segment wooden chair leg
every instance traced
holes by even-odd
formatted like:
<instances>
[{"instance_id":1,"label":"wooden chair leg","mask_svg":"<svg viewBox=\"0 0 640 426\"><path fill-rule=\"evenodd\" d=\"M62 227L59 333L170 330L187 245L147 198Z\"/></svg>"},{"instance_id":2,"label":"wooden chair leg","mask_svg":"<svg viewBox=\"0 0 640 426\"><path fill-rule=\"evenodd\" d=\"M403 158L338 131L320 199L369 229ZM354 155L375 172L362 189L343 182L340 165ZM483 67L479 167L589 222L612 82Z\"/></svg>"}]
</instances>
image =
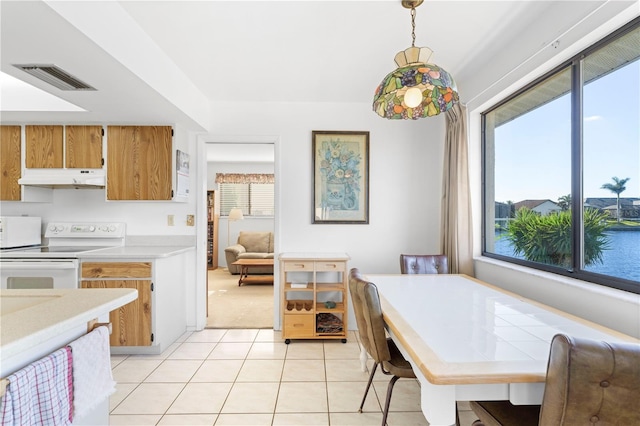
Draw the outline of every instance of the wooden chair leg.
<instances>
[{"instance_id":1,"label":"wooden chair leg","mask_svg":"<svg viewBox=\"0 0 640 426\"><path fill-rule=\"evenodd\" d=\"M373 378L375 374L378 364L377 362L374 362L370 375L366 389L360 406L358 412L361 413L369 390L372 383Z\"/></svg>"},{"instance_id":2,"label":"wooden chair leg","mask_svg":"<svg viewBox=\"0 0 640 426\"><path fill-rule=\"evenodd\" d=\"M382 425L382 426L386 426L386 422L388 414L390 403L392 393L395 382L399 379L399 377L394 375L392 379L390 381L388 386L387 393L384 410L383 414Z\"/></svg>"}]
</instances>

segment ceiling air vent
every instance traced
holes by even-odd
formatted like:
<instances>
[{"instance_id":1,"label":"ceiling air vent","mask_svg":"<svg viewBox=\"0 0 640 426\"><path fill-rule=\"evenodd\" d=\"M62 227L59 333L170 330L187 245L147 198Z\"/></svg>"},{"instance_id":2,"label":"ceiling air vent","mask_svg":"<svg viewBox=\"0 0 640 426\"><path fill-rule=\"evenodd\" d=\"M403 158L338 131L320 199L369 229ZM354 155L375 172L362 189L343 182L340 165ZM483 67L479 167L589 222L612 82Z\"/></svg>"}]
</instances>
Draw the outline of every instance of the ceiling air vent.
<instances>
[{"instance_id":1,"label":"ceiling air vent","mask_svg":"<svg viewBox=\"0 0 640 426\"><path fill-rule=\"evenodd\" d=\"M34 64L22 65L16 64L14 66L59 89L67 91L74 90L97 90L54 65L42 65Z\"/></svg>"}]
</instances>

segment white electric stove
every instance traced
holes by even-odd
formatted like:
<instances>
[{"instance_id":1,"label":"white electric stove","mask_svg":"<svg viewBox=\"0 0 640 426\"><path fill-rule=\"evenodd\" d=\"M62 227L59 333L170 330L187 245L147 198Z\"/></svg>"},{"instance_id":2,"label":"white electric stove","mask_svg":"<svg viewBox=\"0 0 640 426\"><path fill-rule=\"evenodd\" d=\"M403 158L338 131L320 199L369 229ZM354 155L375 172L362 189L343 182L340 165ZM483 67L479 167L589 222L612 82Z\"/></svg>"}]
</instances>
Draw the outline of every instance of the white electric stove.
<instances>
[{"instance_id":1,"label":"white electric stove","mask_svg":"<svg viewBox=\"0 0 640 426\"><path fill-rule=\"evenodd\" d=\"M7 248L0 251L0 288L5 289L32 288L78 288L79 272L79 256L86 252L124 245L125 232L126 224L117 222L51 222L46 225L45 236L46 244L15 248Z\"/></svg>"}]
</instances>

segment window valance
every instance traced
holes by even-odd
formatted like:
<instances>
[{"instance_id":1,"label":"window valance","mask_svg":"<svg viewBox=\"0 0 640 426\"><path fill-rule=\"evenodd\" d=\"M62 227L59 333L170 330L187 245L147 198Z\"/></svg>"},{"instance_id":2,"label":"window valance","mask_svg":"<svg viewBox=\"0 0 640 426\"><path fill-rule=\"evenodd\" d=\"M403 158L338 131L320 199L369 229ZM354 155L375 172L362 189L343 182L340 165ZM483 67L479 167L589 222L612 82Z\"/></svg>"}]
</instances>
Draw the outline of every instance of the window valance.
<instances>
[{"instance_id":1,"label":"window valance","mask_svg":"<svg viewBox=\"0 0 640 426\"><path fill-rule=\"evenodd\" d=\"M250 174L228 173L216 173L215 183L223 183L246 184L254 183L265 184L274 184L274 174Z\"/></svg>"}]
</instances>

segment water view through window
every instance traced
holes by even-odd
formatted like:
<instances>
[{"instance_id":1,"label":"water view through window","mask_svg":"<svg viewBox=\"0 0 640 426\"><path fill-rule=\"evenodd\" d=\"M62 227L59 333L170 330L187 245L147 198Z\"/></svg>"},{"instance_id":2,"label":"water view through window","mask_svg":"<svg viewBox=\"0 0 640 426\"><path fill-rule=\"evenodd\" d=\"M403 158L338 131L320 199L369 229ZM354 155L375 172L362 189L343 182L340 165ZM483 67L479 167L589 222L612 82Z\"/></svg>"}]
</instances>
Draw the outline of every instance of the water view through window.
<instances>
[{"instance_id":1,"label":"water view through window","mask_svg":"<svg viewBox=\"0 0 640 426\"><path fill-rule=\"evenodd\" d=\"M635 28L587 52L583 59L578 58L483 114L484 184L484 253L513 259L535 267L633 291L640 292L640 77L640 30L637 23Z\"/></svg>"},{"instance_id":2,"label":"water view through window","mask_svg":"<svg viewBox=\"0 0 640 426\"><path fill-rule=\"evenodd\" d=\"M640 282L640 261L638 252L640 249L640 233L636 232L613 231L606 233L606 237L613 249L603 251L603 261L587 267L590 272L606 275L617 276L621 278L625 278ZM498 233L494 248L494 253L506 256L523 258L525 257L515 255L513 246L504 234Z\"/></svg>"}]
</instances>

